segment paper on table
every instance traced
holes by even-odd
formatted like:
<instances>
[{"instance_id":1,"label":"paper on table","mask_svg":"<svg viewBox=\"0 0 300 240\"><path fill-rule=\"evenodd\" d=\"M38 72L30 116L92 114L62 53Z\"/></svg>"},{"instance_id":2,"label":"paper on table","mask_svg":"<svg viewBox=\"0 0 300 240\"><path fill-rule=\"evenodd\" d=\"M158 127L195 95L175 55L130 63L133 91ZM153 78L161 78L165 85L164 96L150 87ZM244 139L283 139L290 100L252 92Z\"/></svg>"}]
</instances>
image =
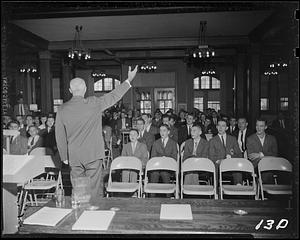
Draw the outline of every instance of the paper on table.
<instances>
[{"instance_id":1,"label":"paper on table","mask_svg":"<svg viewBox=\"0 0 300 240\"><path fill-rule=\"evenodd\" d=\"M191 208L190 204L161 204L160 219L171 220L193 220Z\"/></svg>"},{"instance_id":2,"label":"paper on table","mask_svg":"<svg viewBox=\"0 0 300 240\"><path fill-rule=\"evenodd\" d=\"M54 208L46 207L44 207L38 211L27 218L25 219L23 223L26 224L39 225L54 226L60 221L67 215L72 211L72 209Z\"/></svg>"},{"instance_id":3,"label":"paper on table","mask_svg":"<svg viewBox=\"0 0 300 240\"><path fill-rule=\"evenodd\" d=\"M115 214L115 211L84 211L82 214L72 227L72 230L107 230Z\"/></svg>"}]
</instances>

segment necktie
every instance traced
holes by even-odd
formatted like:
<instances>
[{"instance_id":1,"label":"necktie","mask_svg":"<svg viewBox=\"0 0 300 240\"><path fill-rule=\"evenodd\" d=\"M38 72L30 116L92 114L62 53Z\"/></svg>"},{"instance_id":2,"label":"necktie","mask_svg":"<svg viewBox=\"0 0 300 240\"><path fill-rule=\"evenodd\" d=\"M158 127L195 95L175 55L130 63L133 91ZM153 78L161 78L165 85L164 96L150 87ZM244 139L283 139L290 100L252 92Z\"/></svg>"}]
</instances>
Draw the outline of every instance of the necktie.
<instances>
[{"instance_id":1,"label":"necktie","mask_svg":"<svg viewBox=\"0 0 300 240\"><path fill-rule=\"evenodd\" d=\"M30 145L33 146L34 142L34 136L31 141Z\"/></svg>"},{"instance_id":2,"label":"necktie","mask_svg":"<svg viewBox=\"0 0 300 240\"><path fill-rule=\"evenodd\" d=\"M136 146L135 142L134 144L133 142L132 148L133 154L134 154Z\"/></svg>"},{"instance_id":3,"label":"necktie","mask_svg":"<svg viewBox=\"0 0 300 240\"><path fill-rule=\"evenodd\" d=\"M242 149L243 153L245 150L243 139L243 131L241 131L241 137Z\"/></svg>"},{"instance_id":4,"label":"necktie","mask_svg":"<svg viewBox=\"0 0 300 240\"><path fill-rule=\"evenodd\" d=\"M188 135L191 135L191 128L192 127L188 126Z\"/></svg>"},{"instance_id":5,"label":"necktie","mask_svg":"<svg viewBox=\"0 0 300 240\"><path fill-rule=\"evenodd\" d=\"M163 145L165 149L166 143L166 139L163 139Z\"/></svg>"},{"instance_id":6,"label":"necktie","mask_svg":"<svg viewBox=\"0 0 300 240\"><path fill-rule=\"evenodd\" d=\"M198 142L194 141L194 147L192 155L196 155L196 153Z\"/></svg>"},{"instance_id":7,"label":"necktie","mask_svg":"<svg viewBox=\"0 0 300 240\"><path fill-rule=\"evenodd\" d=\"M224 149L225 154L224 159L226 158L226 148L223 136L221 136L222 142Z\"/></svg>"}]
</instances>

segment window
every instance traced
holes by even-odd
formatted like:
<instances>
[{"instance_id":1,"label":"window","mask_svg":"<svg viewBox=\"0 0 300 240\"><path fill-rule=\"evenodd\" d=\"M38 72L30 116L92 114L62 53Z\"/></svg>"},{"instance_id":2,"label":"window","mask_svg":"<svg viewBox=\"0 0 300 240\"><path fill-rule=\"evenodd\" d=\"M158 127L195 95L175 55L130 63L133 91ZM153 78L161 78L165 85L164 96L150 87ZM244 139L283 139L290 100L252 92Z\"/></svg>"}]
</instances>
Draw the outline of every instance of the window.
<instances>
[{"instance_id":1,"label":"window","mask_svg":"<svg viewBox=\"0 0 300 240\"><path fill-rule=\"evenodd\" d=\"M260 104L261 106L261 110L264 111L269 110L269 99L267 98L261 98Z\"/></svg>"},{"instance_id":2,"label":"window","mask_svg":"<svg viewBox=\"0 0 300 240\"><path fill-rule=\"evenodd\" d=\"M199 87L199 77L195 78L194 79L194 83L193 81L194 85L194 89L199 89L200 85Z\"/></svg>"},{"instance_id":3,"label":"window","mask_svg":"<svg viewBox=\"0 0 300 240\"><path fill-rule=\"evenodd\" d=\"M94 83L94 91L97 92L102 92L109 91L113 90L116 86L121 84L120 80L109 77L105 77L107 78L101 79L99 80Z\"/></svg>"},{"instance_id":4,"label":"window","mask_svg":"<svg viewBox=\"0 0 300 240\"><path fill-rule=\"evenodd\" d=\"M173 91L169 90L165 90L161 91L157 91L157 96L158 105L160 110L163 114L168 110L171 108L172 110L173 108Z\"/></svg>"},{"instance_id":5,"label":"window","mask_svg":"<svg viewBox=\"0 0 300 240\"><path fill-rule=\"evenodd\" d=\"M194 108L201 110L199 111L204 111L204 106L203 97L195 97L194 100Z\"/></svg>"},{"instance_id":6,"label":"window","mask_svg":"<svg viewBox=\"0 0 300 240\"><path fill-rule=\"evenodd\" d=\"M208 76L201 76L201 89L210 89L210 77Z\"/></svg>"},{"instance_id":7,"label":"window","mask_svg":"<svg viewBox=\"0 0 300 240\"><path fill-rule=\"evenodd\" d=\"M220 101L209 101L207 102L208 108L212 108L216 110L214 111L219 111L220 109Z\"/></svg>"},{"instance_id":8,"label":"window","mask_svg":"<svg viewBox=\"0 0 300 240\"><path fill-rule=\"evenodd\" d=\"M219 80L214 77L212 77L212 89L220 89L220 80Z\"/></svg>"},{"instance_id":9,"label":"window","mask_svg":"<svg viewBox=\"0 0 300 240\"><path fill-rule=\"evenodd\" d=\"M288 97L281 97L280 100L280 110L288 110Z\"/></svg>"},{"instance_id":10,"label":"window","mask_svg":"<svg viewBox=\"0 0 300 240\"><path fill-rule=\"evenodd\" d=\"M63 104L63 99L54 99L53 102L53 111L56 113L58 109L59 106Z\"/></svg>"},{"instance_id":11,"label":"window","mask_svg":"<svg viewBox=\"0 0 300 240\"><path fill-rule=\"evenodd\" d=\"M140 107L141 113L150 113L151 115L151 97L150 92L142 92L140 98L141 99L140 102Z\"/></svg>"}]
</instances>

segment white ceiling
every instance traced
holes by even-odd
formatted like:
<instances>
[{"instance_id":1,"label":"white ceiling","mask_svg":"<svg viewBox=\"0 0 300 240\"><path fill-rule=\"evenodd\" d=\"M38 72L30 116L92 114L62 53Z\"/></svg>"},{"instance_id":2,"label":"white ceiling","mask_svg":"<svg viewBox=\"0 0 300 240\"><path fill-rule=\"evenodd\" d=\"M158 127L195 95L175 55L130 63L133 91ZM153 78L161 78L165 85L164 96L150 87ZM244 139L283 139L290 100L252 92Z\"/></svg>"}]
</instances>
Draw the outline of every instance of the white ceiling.
<instances>
[{"instance_id":1,"label":"white ceiling","mask_svg":"<svg viewBox=\"0 0 300 240\"><path fill-rule=\"evenodd\" d=\"M12 21L17 25L49 41L65 41L74 39L75 25L83 25L81 40L98 40L121 39L134 39L184 37L182 38L194 37L198 37L199 25L200 21L207 20L207 36L246 36L256 27L266 19L273 12L269 11L237 11L235 12L216 12L194 13L170 14L142 15L115 16L80 17L74 18L60 18L40 19L18 20Z\"/></svg>"}]
</instances>

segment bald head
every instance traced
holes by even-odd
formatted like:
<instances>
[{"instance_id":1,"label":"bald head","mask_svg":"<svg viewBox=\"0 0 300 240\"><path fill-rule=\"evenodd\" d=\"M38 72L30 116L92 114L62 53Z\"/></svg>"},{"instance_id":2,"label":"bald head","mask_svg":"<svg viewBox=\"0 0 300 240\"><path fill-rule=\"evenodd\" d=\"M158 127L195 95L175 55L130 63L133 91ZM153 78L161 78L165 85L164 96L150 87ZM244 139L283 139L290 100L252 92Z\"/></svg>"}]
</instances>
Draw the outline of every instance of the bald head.
<instances>
[{"instance_id":1,"label":"bald head","mask_svg":"<svg viewBox=\"0 0 300 240\"><path fill-rule=\"evenodd\" d=\"M69 91L71 92L73 96L84 96L84 95L86 91L86 85L84 80L80 78L75 78L70 81L70 87Z\"/></svg>"}]
</instances>

